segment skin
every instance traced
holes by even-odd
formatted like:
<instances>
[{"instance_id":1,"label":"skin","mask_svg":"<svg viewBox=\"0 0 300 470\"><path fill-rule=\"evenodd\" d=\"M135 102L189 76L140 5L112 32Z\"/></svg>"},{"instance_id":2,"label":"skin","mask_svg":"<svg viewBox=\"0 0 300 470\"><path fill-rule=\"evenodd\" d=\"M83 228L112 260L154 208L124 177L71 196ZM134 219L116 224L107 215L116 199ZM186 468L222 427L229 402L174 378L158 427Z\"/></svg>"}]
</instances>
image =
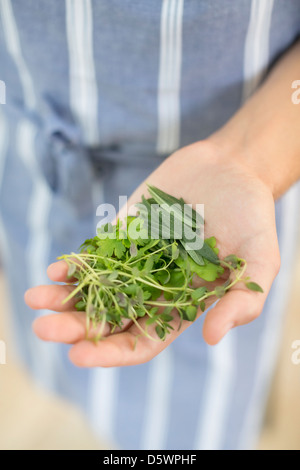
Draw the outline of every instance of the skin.
<instances>
[{"instance_id":1,"label":"skin","mask_svg":"<svg viewBox=\"0 0 300 470\"><path fill-rule=\"evenodd\" d=\"M264 294L250 291L242 284L237 284L206 314L203 329L203 338L210 345L216 345L231 328L246 324L256 319L262 310L271 286L280 268L280 258L275 223L274 201L300 178L300 107L292 103L292 82L300 77L300 43L296 43L275 66L263 84L226 125L206 140L194 143L175 152L167 159L147 178L147 182L192 204L204 203L206 227L205 237L215 235L220 251L220 258L232 253L247 260L247 275L264 289ZM151 360L173 341L188 327L197 328L197 323L184 322L181 329L177 331L178 319L174 319L174 330L164 342L151 340L141 336L134 349L135 339L140 330L129 322L121 330L111 334L105 330L106 339L96 343L85 339L85 319L83 314L74 310L74 301L62 306L61 302L73 287L58 285L32 287L25 293L25 301L32 309L47 309L58 312L36 319L33 325L34 333L43 340L68 343L72 345L69 351L70 360L79 367L109 367L139 364ZM48 277L55 282L66 282L67 267L65 262L61 261L48 266ZM142 194L148 195L144 181L132 195L128 202L128 207L139 201ZM97 332L91 331L91 337ZM141 327L145 320L141 319ZM120 213L121 218L126 214Z\"/></svg>"}]
</instances>

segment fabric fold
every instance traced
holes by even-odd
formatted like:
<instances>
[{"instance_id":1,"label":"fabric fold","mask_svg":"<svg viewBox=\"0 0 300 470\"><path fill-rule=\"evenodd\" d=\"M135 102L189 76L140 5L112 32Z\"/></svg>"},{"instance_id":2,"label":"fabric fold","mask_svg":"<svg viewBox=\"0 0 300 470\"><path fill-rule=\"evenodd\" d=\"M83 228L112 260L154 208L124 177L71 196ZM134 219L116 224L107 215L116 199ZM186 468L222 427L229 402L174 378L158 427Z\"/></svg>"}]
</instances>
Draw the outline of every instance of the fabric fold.
<instances>
[{"instance_id":1,"label":"fabric fold","mask_svg":"<svg viewBox=\"0 0 300 470\"><path fill-rule=\"evenodd\" d=\"M40 123L37 135L36 143L37 149L36 155L41 172L52 191L66 202L71 204L80 215L86 213L91 208L91 184L95 174L90 154L90 150L84 144L78 127L70 115L60 109L50 100L46 99L41 113Z\"/></svg>"}]
</instances>

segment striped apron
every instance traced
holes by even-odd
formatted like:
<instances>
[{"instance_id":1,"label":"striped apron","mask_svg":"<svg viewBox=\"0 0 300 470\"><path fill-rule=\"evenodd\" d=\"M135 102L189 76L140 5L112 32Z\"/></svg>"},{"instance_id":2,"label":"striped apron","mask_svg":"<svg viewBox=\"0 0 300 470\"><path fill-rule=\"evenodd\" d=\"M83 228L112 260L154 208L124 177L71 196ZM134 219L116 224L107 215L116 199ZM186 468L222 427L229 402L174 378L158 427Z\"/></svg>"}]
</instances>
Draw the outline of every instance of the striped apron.
<instances>
[{"instance_id":1,"label":"striped apron","mask_svg":"<svg viewBox=\"0 0 300 470\"><path fill-rule=\"evenodd\" d=\"M31 329L33 319L44 312L33 312L24 305L23 296L26 288L48 282L46 268L57 256L77 249L84 239L94 235L96 207L103 202L117 205L119 195L129 195L167 156L180 147L205 138L226 122L257 87L274 62L300 34L300 0L290 0L115 0L0 0L0 78L6 85L6 104L0 104L0 219L1 253L10 287L13 310L12 324L19 355L39 383L76 404L84 410L97 433L120 449L246 449L256 445L276 360L288 294L288 286L297 234L299 188L296 184L276 204L277 227L282 260L281 270L273 285L262 315L251 324L233 330L215 347L208 346L202 339L202 317L150 363L122 368L79 370L68 361L66 345L44 343L35 337Z\"/></svg>"}]
</instances>

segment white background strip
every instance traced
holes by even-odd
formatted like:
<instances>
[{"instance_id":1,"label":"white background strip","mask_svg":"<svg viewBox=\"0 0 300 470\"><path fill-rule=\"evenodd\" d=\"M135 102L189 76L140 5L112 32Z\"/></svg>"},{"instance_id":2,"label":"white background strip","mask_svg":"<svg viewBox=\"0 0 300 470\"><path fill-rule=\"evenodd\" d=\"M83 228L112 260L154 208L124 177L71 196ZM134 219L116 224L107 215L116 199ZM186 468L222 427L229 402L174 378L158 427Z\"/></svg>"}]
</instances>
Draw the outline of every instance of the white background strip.
<instances>
[{"instance_id":1,"label":"white background strip","mask_svg":"<svg viewBox=\"0 0 300 470\"><path fill-rule=\"evenodd\" d=\"M201 450L217 450L221 448L224 440L224 434L226 430L227 415L228 409L231 403L232 389L234 381L236 366L235 358L236 354L235 330L231 330L217 345L208 347L208 360L206 365L207 375L205 378L205 387L201 405L198 410L199 414L198 421L198 428L193 448Z\"/></svg>"},{"instance_id":2,"label":"white background strip","mask_svg":"<svg viewBox=\"0 0 300 470\"><path fill-rule=\"evenodd\" d=\"M160 47L160 56L158 86L158 132L157 151L161 153L169 153L178 148L180 139L180 87L181 69L182 47L182 23L184 0L163 0L161 14Z\"/></svg>"},{"instance_id":3,"label":"white background strip","mask_svg":"<svg viewBox=\"0 0 300 470\"><path fill-rule=\"evenodd\" d=\"M245 44L244 57L244 78L243 101L245 101L254 91L260 82L267 68L269 60L269 39L272 13L274 2L274 0L252 0L251 7L250 21L249 22Z\"/></svg>"},{"instance_id":4,"label":"white background strip","mask_svg":"<svg viewBox=\"0 0 300 470\"><path fill-rule=\"evenodd\" d=\"M5 166L7 155L8 143L9 135L9 131L7 123L3 113L2 113L0 109L0 190L1 190L3 179ZM1 216L0 217L0 237L1 245L0 247L1 257L7 267L9 263L10 253L7 241L6 234Z\"/></svg>"},{"instance_id":5,"label":"white background strip","mask_svg":"<svg viewBox=\"0 0 300 470\"><path fill-rule=\"evenodd\" d=\"M95 145L99 142L98 121L98 96L95 70L93 44L93 24L91 0L66 0L66 21L70 66L70 101L72 110L82 130L83 137L86 143L90 145Z\"/></svg>"},{"instance_id":6,"label":"white background strip","mask_svg":"<svg viewBox=\"0 0 300 470\"><path fill-rule=\"evenodd\" d=\"M169 430L170 416L171 411L170 406L170 398L172 394L173 372L174 363L170 347L167 348L155 358L151 360L149 367L149 371L147 393L145 399L145 420L143 426L143 430L141 438L141 449L149 450L153 449L157 450L166 448L167 432Z\"/></svg>"}]
</instances>

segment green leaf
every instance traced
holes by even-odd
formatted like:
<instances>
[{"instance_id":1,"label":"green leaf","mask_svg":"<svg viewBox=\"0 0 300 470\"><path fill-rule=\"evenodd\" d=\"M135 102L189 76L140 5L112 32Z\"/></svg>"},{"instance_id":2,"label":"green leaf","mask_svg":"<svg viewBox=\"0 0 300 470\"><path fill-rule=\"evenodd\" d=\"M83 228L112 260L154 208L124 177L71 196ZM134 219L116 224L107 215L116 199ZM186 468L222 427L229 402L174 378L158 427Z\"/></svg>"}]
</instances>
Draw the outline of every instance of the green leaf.
<instances>
[{"instance_id":1,"label":"green leaf","mask_svg":"<svg viewBox=\"0 0 300 470\"><path fill-rule=\"evenodd\" d=\"M177 244L174 243L172 246L172 257L174 260L178 258L180 251L179 253L179 249L177 245Z\"/></svg>"},{"instance_id":2,"label":"green leaf","mask_svg":"<svg viewBox=\"0 0 300 470\"><path fill-rule=\"evenodd\" d=\"M129 295L135 295L137 291L138 285L136 284L130 284L127 286L123 287L123 292Z\"/></svg>"},{"instance_id":3,"label":"green leaf","mask_svg":"<svg viewBox=\"0 0 300 470\"><path fill-rule=\"evenodd\" d=\"M208 244L217 254L216 249L216 238L213 236L205 239L205 243Z\"/></svg>"},{"instance_id":4,"label":"green leaf","mask_svg":"<svg viewBox=\"0 0 300 470\"><path fill-rule=\"evenodd\" d=\"M201 266L194 261L193 259L189 258L189 262L191 273L195 273L199 277L204 280L209 281L214 281L220 277L224 273L224 269L221 265L216 265L205 260L203 266ZM186 263L180 256L175 262L176 264L186 270Z\"/></svg>"},{"instance_id":5,"label":"green leaf","mask_svg":"<svg viewBox=\"0 0 300 470\"><path fill-rule=\"evenodd\" d=\"M182 287L185 283L185 277L182 271L177 270L174 270L170 271L170 277L169 281L165 284L167 288L168 287Z\"/></svg>"},{"instance_id":6,"label":"green leaf","mask_svg":"<svg viewBox=\"0 0 300 470\"><path fill-rule=\"evenodd\" d=\"M166 313L162 313L160 316L161 319L165 322L169 322L173 320L173 316L170 315Z\"/></svg>"},{"instance_id":7,"label":"green leaf","mask_svg":"<svg viewBox=\"0 0 300 470\"><path fill-rule=\"evenodd\" d=\"M179 206L181 210L176 212L182 220L182 214L185 212L185 219L185 223L189 224L191 227L196 227L199 223L203 224L204 223L203 219L200 214L195 211L192 207L186 204L183 198L178 199L171 195L166 193L160 189L154 186L148 184L148 190L150 194L153 198L159 204L165 204L169 206ZM185 206L189 207L185 211L184 210Z\"/></svg>"},{"instance_id":8,"label":"green leaf","mask_svg":"<svg viewBox=\"0 0 300 470\"><path fill-rule=\"evenodd\" d=\"M199 253L194 250L189 249L189 245L184 242L182 242L182 244L187 251L189 255L195 263L201 266L205 265L204 259L203 258Z\"/></svg>"},{"instance_id":9,"label":"green leaf","mask_svg":"<svg viewBox=\"0 0 300 470\"><path fill-rule=\"evenodd\" d=\"M135 310L138 317L144 317L146 313L146 312L143 308L139 307L135 307Z\"/></svg>"},{"instance_id":10,"label":"green leaf","mask_svg":"<svg viewBox=\"0 0 300 470\"><path fill-rule=\"evenodd\" d=\"M146 228L145 223L143 219L139 217L137 217L133 219L132 220L128 226L128 236L130 240L135 242L137 244L145 244L145 240L147 241L149 240L147 226Z\"/></svg>"},{"instance_id":11,"label":"green leaf","mask_svg":"<svg viewBox=\"0 0 300 470\"><path fill-rule=\"evenodd\" d=\"M179 235L170 229L171 222L169 223L167 228L162 225L162 233L165 229L170 232L170 237L179 241L189 253L193 260L199 265L203 265L203 257L214 264L219 264L219 259L216 253L208 244L204 243L202 247L196 250L192 250L191 240L188 240L185 236L185 232L187 232L187 227L197 230L194 233L194 244L197 240L201 244L202 239L197 231L198 226L196 222L199 215L196 211L190 210L190 215L187 215L184 209L184 201L181 199L177 199L165 193L154 186L148 185L148 189L151 195L160 206L161 213L168 212L172 214L173 220L177 219L180 224L183 224L183 229ZM165 234L163 234L162 238L166 238ZM151 226L153 221L151 217ZM148 217L150 213L148 210Z\"/></svg>"},{"instance_id":12,"label":"green leaf","mask_svg":"<svg viewBox=\"0 0 300 470\"><path fill-rule=\"evenodd\" d=\"M163 295L164 295L165 300L170 301L173 299L173 293L167 292L169 291L164 291Z\"/></svg>"},{"instance_id":13,"label":"green leaf","mask_svg":"<svg viewBox=\"0 0 300 470\"><path fill-rule=\"evenodd\" d=\"M143 271L146 275L150 273L153 267L154 261L154 260L153 256L151 256L147 258L145 264Z\"/></svg>"},{"instance_id":14,"label":"green leaf","mask_svg":"<svg viewBox=\"0 0 300 470\"><path fill-rule=\"evenodd\" d=\"M113 272L109 274L108 279L112 281L117 279L119 274L118 273L117 271L113 271Z\"/></svg>"},{"instance_id":15,"label":"green leaf","mask_svg":"<svg viewBox=\"0 0 300 470\"><path fill-rule=\"evenodd\" d=\"M189 255L197 264L202 265L204 264L203 259L204 258L212 263L217 265L220 264L220 260L219 260L218 256L212 248L204 241L202 248L195 250L192 249L191 241L183 239L180 242L188 253Z\"/></svg>"},{"instance_id":16,"label":"green leaf","mask_svg":"<svg viewBox=\"0 0 300 470\"><path fill-rule=\"evenodd\" d=\"M202 312L206 311L205 310L206 304L205 306L205 302L206 301L202 300L199 305Z\"/></svg>"},{"instance_id":17,"label":"green leaf","mask_svg":"<svg viewBox=\"0 0 300 470\"><path fill-rule=\"evenodd\" d=\"M191 295L192 299L197 301L207 293L208 289L206 287L202 286L194 290Z\"/></svg>"},{"instance_id":18,"label":"green leaf","mask_svg":"<svg viewBox=\"0 0 300 470\"><path fill-rule=\"evenodd\" d=\"M108 278L110 277L106 275L99 275L98 278L102 285L107 286L114 286L114 282Z\"/></svg>"},{"instance_id":19,"label":"green leaf","mask_svg":"<svg viewBox=\"0 0 300 470\"><path fill-rule=\"evenodd\" d=\"M143 291L143 289L139 286L137 287L136 296L136 301L140 304L142 305L144 300Z\"/></svg>"},{"instance_id":20,"label":"green leaf","mask_svg":"<svg viewBox=\"0 0 300 470\"><path fill-rule=\"evenodd\" d=\"M75 304L76 309L79 311L84 311L86 307L86 302L82 300L81 300Z\"/></svg>"},{"instance_id":21,"label":"green leaf","mask_svg":"<svg viewBox=\"0 0 300 470\"><path fill-rule=\"evenodd\" d=\"M246 285L247 288L253 291L259 292L263 293L264 292L260 285L259 285L256 283L252 281L251 282L247 282Z\"/></svg>"},{"instance_id":22,"label":"green leaf","mask_svg":"<svg viewBox=\"0 0 300 470\"><path fill-rule=\"evenodd\" d=\"M97 231L98 238L101 240L116 238L116 226L114 226L110 223L106 223L98 228Z\"/></svg>"},{"instance_id":23,"label":"green leaf","mask_svg":"<svg viewBox=\"0 0 300 470\"><path fill-rule=\"evenodd\" d=\"M124 256L123 255L126 250L126 249L124 245L121 241L116 241L114 249L115 256L119 259L120 259Z\"/></svg>"},{"instance_id":24,"label":"green leaf","mask_svg":"<svg viewBox=\"0 0 300 470\"><path fill-rule=\"evenodd\" d=\"M138 277L139 277L141 273L138 267L137 266L133 266L132 271L133 276Z\"/></svg>"},{"instance_id":25,"label":"green leaf","mask_svg":"<svg viewBox=\"0 0 300 470\"><path fill-rule=\"evenodd\" d=\"M151 298L151 292L147 291L149 290L144 290L143 292L143 296L144 300L149 300L147 299Z\"/></svg>"},{"instance_id":26,"label":"green leaf","mask_svg":"<svg viewBox=\"0 0 300 470\"><path fill-rule=\"evenodd\" d=\"M196 229L194 236L195 242L198 240L199 244L202 242L202 238L197 233L197 229L199 229L199 223L196 223L200 216L200 215L188 205L185 206L183 199L178 199L153 186L148 185L148 190L151 195L160 206L160 210L163 212L167 212L172 213L173 218L176 218L181 225L183 223L182 232L179 237L172 233L171 237L175 239L179 239L184 248L188 250L190 255L196 263L203 265L203 258L205 258L212 263L219 264L219 259L216 253L207 243L203 243L203 247L193 251L191 245L191 240L189 240L183 235L187 230L185 227ZM189 208L189 211L183 209Z\"/></svg>"},{"instance_id":27,"label":"green leaf","mask_svg":"<svg viewBox=\"0 0 300 470\"><path fill-rule=\"evenodd\" d=\"M157 325L155 329L156 332L158 336L161 340L164 340L165 338L165 330L159 325Z\"/></svg>"},{"instance_id":28,"label":"green leaf","mask_svg":"<svg viewBox=\"0 0 300 470\"><path fill-rule=\"evenodd\" d=\"M151 300L157 300L160 296L162 292L161 291L161 290L152 286L147 285L147 292L148 290L151 294Z\"/></svg>"},{"instance_id":29,"label":"green leaf","mask_svg":"<svg viewBox=\"0 0 300 470\"><path fill-rule=\"evenodd\" d=\"M163 270L158 272L157 272L155 276L158 281L163 285L169 282L171 277L170 272L167 270Z\"/></svg>"},{"instance_id":30,"label":"green leaf","mask_svg":"<svg viewBox=\"0 0 300 470\"><path fill-rule=\"evenodd\" d=\"M132 242L127 238L127 235L124 231L125 235L126 236L122 237L122 241L123 245L127 248L130 248Z\"/></svg>"},{"instance_id":31,"label":"green leaf","mask_svg":"<svg viewBox=\"0 0 300 470\"><path fill-rule=\"evenodd\" d=\"M192 305L190 305L185 309L185 313L188 320L193 322L196 318L197 314L197 307Z\"/></svg>"},{"instance_id":32,"label":"green leaf","mask_svg":"<svg viewBox=\"0 0 300 470\"><path fill-rule=\"evenodd\" d=\"M158 307L153 307L149 309L148 313L149 317L154 317L156 314L158 310Z\"/></svg>"},{"instance_id":33,"label":"green leaf","mask_svg":"<svg viewBox=\"0 0 300 470\"><path fill-rule=\"evenodd\" d=\"M103 239L99 245L100 254L103 256L111 257L113 254L115 246L115 240L112 240L108 238L107 239Z\"/></svg>"},{"instance_id":34,"label":"green leaf","mask_svg":"<svg viewBox=\"0 0 300 470\"><path fill-rule=\"evenodd\" d=\"M166 306L163 311L163 315L164 314L168 315L172 312L173 308L172 306Z\"/></svg>"}]
</instances>

